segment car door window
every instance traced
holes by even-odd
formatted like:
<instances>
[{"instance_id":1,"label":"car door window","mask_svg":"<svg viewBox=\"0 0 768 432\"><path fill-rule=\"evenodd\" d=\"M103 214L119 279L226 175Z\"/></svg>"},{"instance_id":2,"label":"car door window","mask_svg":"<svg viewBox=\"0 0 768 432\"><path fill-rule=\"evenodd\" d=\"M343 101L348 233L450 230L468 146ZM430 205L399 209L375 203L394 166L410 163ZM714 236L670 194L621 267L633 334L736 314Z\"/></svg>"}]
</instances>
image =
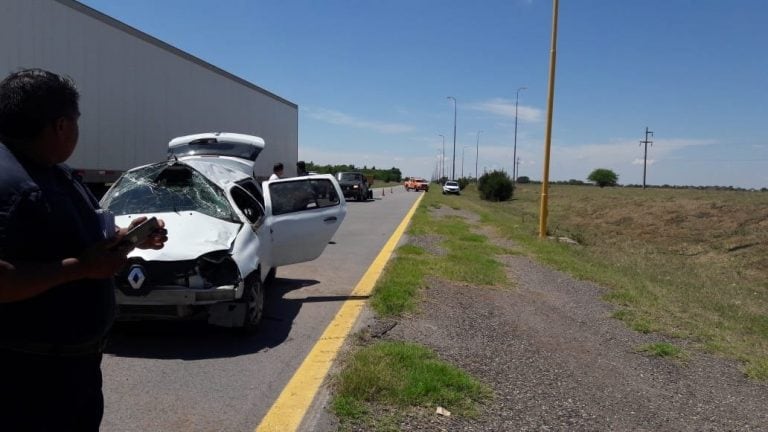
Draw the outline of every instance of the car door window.
<instances>
[{"instance_id":1,"label":"car door window","mask_svg":"<svg viewBox=\"0 0 768 432\"><path fill-rule=\"evenodd\" d=\"M253 196L240 186L234 186L230 192L235 205L242 211L249 223L255 224L261 220L265 214L262 207Z\"/></svg>"},{"instance_id":2,"label":"car door window","mask_svg":"<svg viewBox=\"0 0 768 432\"><path fill-rule=\"evenodd\" d=\"M328 179L310 179L295 181L270 183L269 186L272 208L272 214L277 215L307 210L317 208L336 206L340 204L340 199L332 182Z\"/></svg>"},{"instance_id":3,"label":"car door window","mask_svg":"<svg viewBox=\"0 0 768 432\"><path fill-rule=\"evenodd\" d=\"M244 180L237 183L247 191L264 207L264 198L261 190L259 186L252 180Z\"/></svg>"}]
</instances>

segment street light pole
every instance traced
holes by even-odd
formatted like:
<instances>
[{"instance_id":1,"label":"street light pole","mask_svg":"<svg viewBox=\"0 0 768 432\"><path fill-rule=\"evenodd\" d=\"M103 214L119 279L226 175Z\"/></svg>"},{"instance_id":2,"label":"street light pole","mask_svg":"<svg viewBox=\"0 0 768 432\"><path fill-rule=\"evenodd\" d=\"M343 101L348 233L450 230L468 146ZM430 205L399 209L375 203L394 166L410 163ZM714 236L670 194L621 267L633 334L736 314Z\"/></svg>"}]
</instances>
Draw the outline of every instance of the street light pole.
<instances>
[{"instance_id":1,"label":"street light pole","mask_svg":"<svg viewBox=\"0 0 768 432\"><path fill-rule=\"evenodd\" d=\"M517 131L518 125L518 106L519 94L520 90L524 90L528 87L519 87L516 92L515 115L514 137L513 154L513 185L516 184L517 172L516 166L517 162L516 151Z\"/></svg>"},{"instance_id":2,"label":"street light pole","mask_svg":"<svg viewBox=\"0 0 768 432\"><path fill-rule=\"evenodd\" d=\"M441 137L442 137L442 148L441 165L441 169L440 182L444 176L444 171L445 151L445 139L444 135L440 134L437 135Z\"/></svg>"},{"instance_id":3,"label":"street light pole","mask_svg":"<svg viewBox=\"0 0 768 432\"><path fill-rule=\"evenodd\" d=\"M447 96L447 99L453 100L454 104L454 113L453 148L453 159L451 177L452 180L455 180L455 167L456 151L455 153L456 147L456 131L457 109L457 100L451 96Z\"/></svg>"},{"instance_id":4,"label":"street light pole","mask_svg":"<svg viewBox=\"0 0 768 432\"><path fill-rule=\"evenodd\" d=\"M476 154L476 158L475 177L475 182L477 182L478 176L478 167L479 147L479 137L481 132L484 132L481 130L477 132Z\"/></svg>"}]
</instances>

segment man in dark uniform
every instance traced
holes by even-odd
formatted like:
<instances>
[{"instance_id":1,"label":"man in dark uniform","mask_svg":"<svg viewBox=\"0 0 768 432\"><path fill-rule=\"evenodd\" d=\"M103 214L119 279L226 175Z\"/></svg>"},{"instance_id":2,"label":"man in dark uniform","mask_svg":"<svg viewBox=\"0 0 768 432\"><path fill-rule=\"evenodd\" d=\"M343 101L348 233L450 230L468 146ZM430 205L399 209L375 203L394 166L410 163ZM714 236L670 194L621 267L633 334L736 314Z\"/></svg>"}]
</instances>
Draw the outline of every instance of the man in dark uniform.
<instances>
[{"instance_id":1,"label":"man in dark uniform","mask_svg":"<svg viewBox=\"0 0 768 432\"><path fill-rule=\"evenodd\" d=\"M106 235L97 212L98 202L61 164L73 153L78 139L79 95L72 81L47 71L32 69L13 73L0 82L0 429L7 431L98 431L103 412L100 365L105 337L114 317L114 290L111 277L126 261L131 248L119 242L128 230L109 227L116 235ZM161 248L167 238L162 228L139 247Z\"/></svg>"}]
</instances>

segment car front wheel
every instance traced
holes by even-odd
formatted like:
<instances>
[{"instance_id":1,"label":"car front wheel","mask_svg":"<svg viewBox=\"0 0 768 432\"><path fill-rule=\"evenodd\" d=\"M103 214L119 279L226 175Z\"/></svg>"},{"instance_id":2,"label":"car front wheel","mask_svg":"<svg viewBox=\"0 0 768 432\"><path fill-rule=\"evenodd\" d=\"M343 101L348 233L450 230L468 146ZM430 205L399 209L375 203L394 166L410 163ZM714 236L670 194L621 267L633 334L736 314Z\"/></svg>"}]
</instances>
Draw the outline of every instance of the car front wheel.
<instances>
[{"instance_id":1,"label":"car front wheel","mask_svg":"<svg viewBox=\"0 0 768 432\"><path fill-rule=\"evenodd\" d=\"M245 304L246 309L243 324L242 322L241 331L246 334L253 334L257 329L263 316L264 302L264 288L259 275L258 271L247 278L245 284L245 289L241 302Z\"/></svg>"}]
</instances>

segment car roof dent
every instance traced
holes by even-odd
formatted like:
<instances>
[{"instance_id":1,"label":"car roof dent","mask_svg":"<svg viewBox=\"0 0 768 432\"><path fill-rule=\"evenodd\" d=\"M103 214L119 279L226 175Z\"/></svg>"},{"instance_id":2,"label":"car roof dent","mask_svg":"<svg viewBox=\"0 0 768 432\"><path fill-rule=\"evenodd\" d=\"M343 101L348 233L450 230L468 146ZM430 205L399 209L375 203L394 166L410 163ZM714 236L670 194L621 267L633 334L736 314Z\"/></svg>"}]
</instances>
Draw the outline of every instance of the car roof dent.
<instances>
[{"instance_id":1,"label":"car roof dent","mask_svg":"<svg viewBox=\"0 0 768 432\"><path fill-rule=\"evenodd\" d=\"M252 164L244 163L242 159L218 157L190 156L191 157L180 158L177 163L181 163L191 167L219 186L226 189L233 183L248 178L252 178Z\"/></svg>"}]
</instances>

